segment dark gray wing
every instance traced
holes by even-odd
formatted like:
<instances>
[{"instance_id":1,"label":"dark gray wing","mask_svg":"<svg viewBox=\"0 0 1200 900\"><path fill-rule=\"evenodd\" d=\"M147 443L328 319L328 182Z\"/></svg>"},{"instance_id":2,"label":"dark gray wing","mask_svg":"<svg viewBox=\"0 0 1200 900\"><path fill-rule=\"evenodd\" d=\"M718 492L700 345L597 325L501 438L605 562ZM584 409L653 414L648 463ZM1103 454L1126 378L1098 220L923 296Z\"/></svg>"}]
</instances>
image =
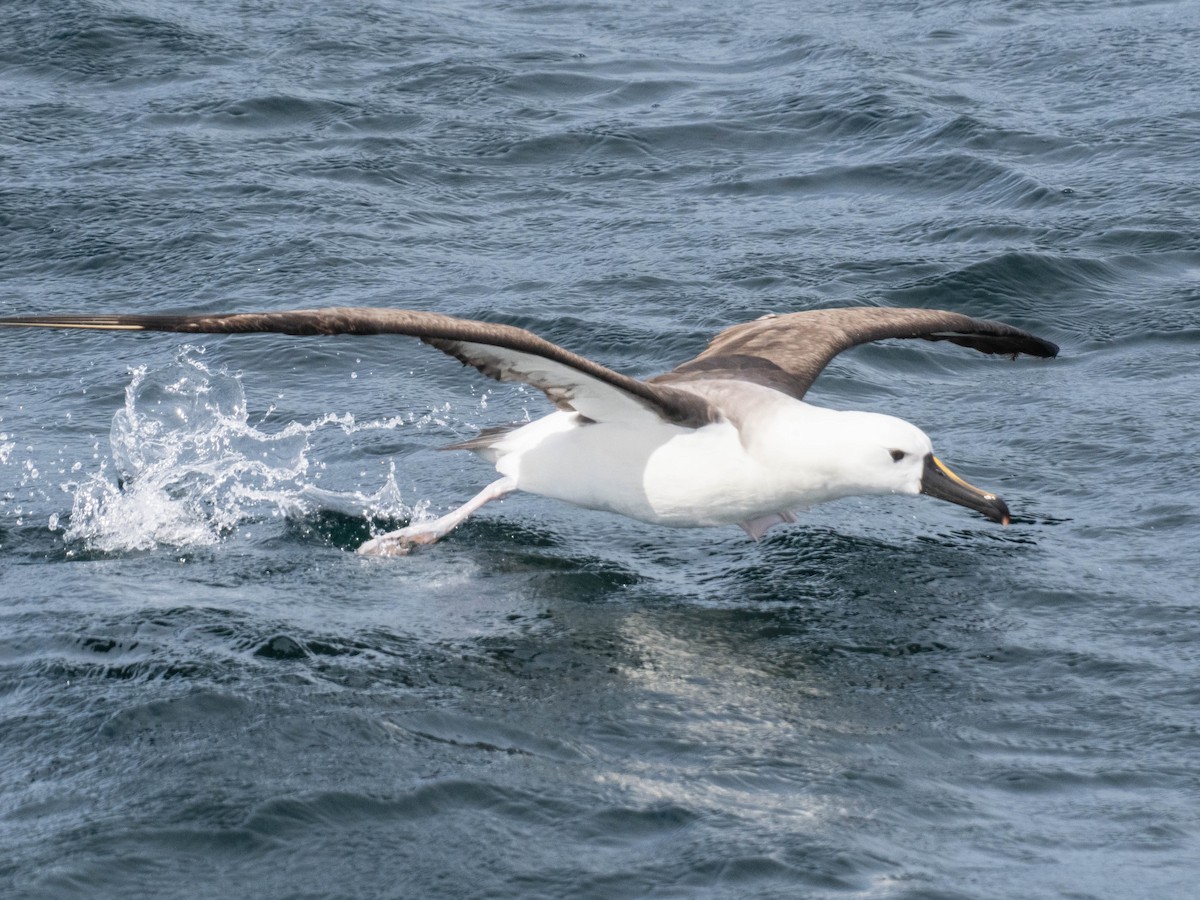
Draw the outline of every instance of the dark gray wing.
<instances>
[{"instance_id":1,"label":"dark gray wing","mask_svg":"<svg viewBox=\"0 0 1200 900\"><path fill-rule=\"evenodd\" d=\"M398 334L415 337L500 381L522 381L544 392L560 409L572 409L597 422L649 415L687 427L698 427L720 416L702 397L664 385L654 385L620 374L517 327L463 319L422 311L369 308L327 308L314 310L185 316L173 315L43 316L0 318L0 326L17 326L221 334L268 332L293 335Z\"/></svg>"},{"instance_id":2,"label":"dark gray wing","mask_svg":"<svg viewBox=\"0 0 1200 900\"><path fill-rule=\"evenodd\" d=\"M1023 353L1039 357L1054 357L1059 347L1010 325L944 311L904 308L857 307L817 310L768 316L728 328L717 335L700 355L649 381L654 385L685 384L690 381L733 380L760 384L802 399L822 370L839 353L855 345L890 338L919 338L932 341L948 341L986 353L1014 356Z\"/></svg>"}]
</instances>

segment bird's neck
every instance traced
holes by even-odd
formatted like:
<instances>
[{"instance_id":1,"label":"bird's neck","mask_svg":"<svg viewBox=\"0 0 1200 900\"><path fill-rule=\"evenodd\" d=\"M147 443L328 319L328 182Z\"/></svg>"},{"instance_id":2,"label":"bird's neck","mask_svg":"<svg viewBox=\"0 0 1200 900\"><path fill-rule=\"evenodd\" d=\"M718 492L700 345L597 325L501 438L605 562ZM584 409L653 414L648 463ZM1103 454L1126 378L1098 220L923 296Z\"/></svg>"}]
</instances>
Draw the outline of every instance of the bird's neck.
<instances>
[{"instance_id":1,"label":"bird's neck","mask_svg":"<svg viewBox=\"0 0 1200 900\"><path fill-rule=\"evenodd\" d=\"M809 498L810 503L864 494L885 493L889 490L869 474L874 470L864 463L879 452L879 441L875 434L883 417L873 413L833 410L800 402L771 423L759 434L752 452L786 484L788 492Z\"/></svg>"}]
</instances>

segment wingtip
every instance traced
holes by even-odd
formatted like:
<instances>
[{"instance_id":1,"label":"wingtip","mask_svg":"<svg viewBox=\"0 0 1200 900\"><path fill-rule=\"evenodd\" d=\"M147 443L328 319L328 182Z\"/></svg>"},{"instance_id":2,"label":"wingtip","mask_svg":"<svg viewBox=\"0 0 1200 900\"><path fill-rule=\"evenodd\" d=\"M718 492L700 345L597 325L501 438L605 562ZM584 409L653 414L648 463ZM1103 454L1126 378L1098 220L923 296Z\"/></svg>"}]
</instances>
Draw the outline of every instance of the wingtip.
<instances>
[{"instance_id":1,"label":"wingtip","mask_svg":"<svg viewBox=\"0 0 1200 900\"><path fill-rule=\"evenodd\" d=\"M38 316L4 317L0 318L0 327L23 327L100 330L146 330L144 325L130 321L118 316Z\"/></svg>"},{"instance_id":2,"label":"wingtip","mask_svg":"<svg viewBox=\"0 0 1200 900\"><path fill-rule=\"evenodd\" d=\"M1057 357L1060 351L1060 346L1052 342L1030 334L1030 337L1035 349L1028 349L1021 351L1039 358L1053 358Z\"/></svg>"}]
</instances>

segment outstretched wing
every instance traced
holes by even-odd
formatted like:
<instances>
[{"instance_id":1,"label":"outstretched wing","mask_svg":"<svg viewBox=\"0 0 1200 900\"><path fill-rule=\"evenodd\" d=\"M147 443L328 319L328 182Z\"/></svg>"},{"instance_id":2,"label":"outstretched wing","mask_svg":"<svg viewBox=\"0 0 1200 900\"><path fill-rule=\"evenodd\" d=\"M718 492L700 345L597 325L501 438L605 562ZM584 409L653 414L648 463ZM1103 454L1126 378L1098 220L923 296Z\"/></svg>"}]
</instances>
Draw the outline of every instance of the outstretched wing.
<instances>
[{"instance_id":1,"label":"outstretched wing","mask_svg":"<svg viewBox=\"0 0 1200 900\"><path fill-rule=\"evenodd\" d=\"M888 338L919 338L932 341L948 341L986 353L1015 356L1022 353L1040 357L1054 357L1059 347L1013 326L945 311L904 308L858 307L808 311L768 316L729 328L718 334L700 355L649 381L656 386L707 380L732 380L757 383L801 399L832 358L852 346Z\"/></svg>"},{"instance_id":2,"label":"outstretched wing","mask_svg":"<svg viewBox=\"0 0 1200 900\"><path fill-rule=\"evenodd\" d=\"M560 409L572 409L597 422L649 415L687 427L698 427L720 416L702 397L664 385L654 385L617 373L520 328L419 311L370 308L327 308L314 310L185 316L171 315L45 316L0 318L0 326L18 326L196 333L239 333L270 332L294 335L397 334L413 336L500 381L522 381L544 392Z\"/></svg>"}]
</instances>

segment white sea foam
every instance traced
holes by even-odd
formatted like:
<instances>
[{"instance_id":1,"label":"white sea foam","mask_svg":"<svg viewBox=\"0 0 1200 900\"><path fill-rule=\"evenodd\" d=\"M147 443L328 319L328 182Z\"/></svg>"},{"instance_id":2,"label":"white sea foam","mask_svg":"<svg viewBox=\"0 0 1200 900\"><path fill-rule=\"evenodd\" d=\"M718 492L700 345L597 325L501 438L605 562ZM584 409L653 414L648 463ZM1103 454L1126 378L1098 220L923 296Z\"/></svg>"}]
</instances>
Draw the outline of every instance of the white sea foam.
<instances>
[{"instance_id":1,"label":"white sea foam","mask_svg":"<svg viewBox=\"0 0 1200 900\"><path fill-rule=\"evenodd\" d=\"M148 549L156 546L191 547L215 544L242 523L329 510L369 518L409 518L424 511L404 504L392 471L376 493L326 490L311 483L310 437L322 429L334 427L348 434L410 425L400 417L358 423L351 414L328 414L308 423L291 423L271 433L249 423L245 395L237 377L206 367L197 348L184 347L171 366L157 371L137 368L125 393L125 406L115 414L110 435L110 454L90 476L68 485L74 497L64 539L106 552Z\"/></svg>"}]
</instances>

